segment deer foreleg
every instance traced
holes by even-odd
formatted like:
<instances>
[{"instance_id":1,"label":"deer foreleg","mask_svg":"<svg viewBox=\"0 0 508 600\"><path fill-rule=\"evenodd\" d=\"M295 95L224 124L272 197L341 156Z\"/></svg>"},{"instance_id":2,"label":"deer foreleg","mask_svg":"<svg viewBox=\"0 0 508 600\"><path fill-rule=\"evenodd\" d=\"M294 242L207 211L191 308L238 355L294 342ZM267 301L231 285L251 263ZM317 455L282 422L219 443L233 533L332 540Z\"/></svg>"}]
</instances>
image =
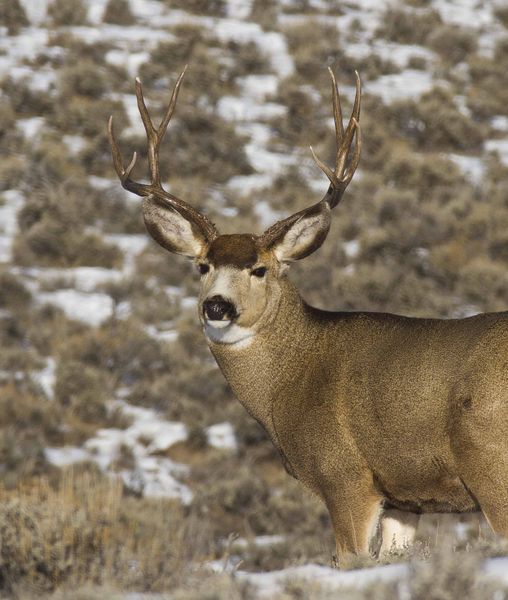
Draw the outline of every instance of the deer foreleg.
<instances>
[{"instance_id":1,"label":"deer foreleg","mask_svg":"<svg viewBox=\"0 0 508 600\"><path fill-rule=\"evenodd\" d=\"M373 556L374 546L373 542L377 536L381 506L381 498L373 489L367 489L355 494L339 492L328 497L326 502L331 518L335 536L336 546L337 563L340 568L348 568L354 561L356 556Z\"/></svg>"}]
</instances>

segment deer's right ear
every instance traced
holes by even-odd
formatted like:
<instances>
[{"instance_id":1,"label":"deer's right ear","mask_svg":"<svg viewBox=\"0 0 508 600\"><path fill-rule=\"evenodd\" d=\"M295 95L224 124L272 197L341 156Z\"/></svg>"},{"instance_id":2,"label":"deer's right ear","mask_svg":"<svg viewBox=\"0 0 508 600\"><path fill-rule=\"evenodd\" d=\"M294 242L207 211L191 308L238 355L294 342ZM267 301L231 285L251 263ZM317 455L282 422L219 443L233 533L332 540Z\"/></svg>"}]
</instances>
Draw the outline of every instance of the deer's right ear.
<instances>
[{"instance_id":1,"label":"deer's right ear","mask_svg":"<svg viewBox=\"0 0 508 600\"><path fill-rule=\"evenodd\" d=\"M201 228L199 223L188 218L156 197L148 196L143 202L143 215L146 227L148 231L155 241L168 251L193 258L201 254L208 242L207 233Z\"/></svg>"}]
</instances>

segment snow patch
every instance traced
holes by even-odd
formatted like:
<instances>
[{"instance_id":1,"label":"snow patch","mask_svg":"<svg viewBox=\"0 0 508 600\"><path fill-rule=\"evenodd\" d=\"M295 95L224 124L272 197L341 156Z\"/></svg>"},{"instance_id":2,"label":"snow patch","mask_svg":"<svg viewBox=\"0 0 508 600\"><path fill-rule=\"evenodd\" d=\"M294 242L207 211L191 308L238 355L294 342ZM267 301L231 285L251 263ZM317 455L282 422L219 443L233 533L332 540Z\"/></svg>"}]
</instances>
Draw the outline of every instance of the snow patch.
<instances>
[{"instance_id":1,"label":"snow patch","mask_svg":"<svg viewBox=\"0 0 508 600\"><path fill-rule=\"evenodd\" d=\"M247 196L256 191L268 188L273 184L273 177L266 174L253 174L255 175L239 176L235 176L230 179L227 184L228 188L229 188L236 193L242 196Z\"/></svg>"},{"instance_id":2,"label":"snow patch","mask_svg":"<svg viewBox=\"0 0 508 600\"><path fill-rule=\"evenodd\" d=\"M73 463L87 460L95 462L103 471L116 474L121 477L126 485L135 491L147 497L157 497L176 498L187 504L192 501L192 492L188 487L177 480L174 476L185 476L189 470L186 466L177 463L162 455L171 446L187 439L187 429L183 423L166 421L157 411L131 405L123 400L116 400L111 403L110 408L120 410L122 414L132 420L132 424L124 430L112 428L98 430L95 436L86 441L83 448L71 447L49 448L45 451L47 460L58 466L66 466ZM122 458L127 448L129 455L126 459L134 462L132 467L121 468ZM117 461L120 466L120 470L114 471Z\"/></svg>"},{"instance_id":3,"label":"snow patch","mask_svg":"<svg viewBox=\"0 0 508 600\"><path fill-rule=\"evenodd\" d=\"M228 421L223 423L219 423L211 426L206 429L207 440L209 445L215 448L229 450L237 450L237 442L233 427Z\"/></svg>"},{"instance_id":4,"label":"snow patch","mask_svg":"<svg viewBox=\"0 0 508 600\"><path fill-rule=\"evenodd\" d=\"M36 300L41 304L49 303L62 309L66 316L70 319L81 321L91 326L98 326L110 318L113 314L114 305L112 299L109 295L102 293L89 293L81 292L75 289L61 289L50 292L37 292L35 295Z\"/></svg>"},{"instance_id":5,"label":"snow patch","mask_svg":"<svg viewBox=\"0 0 508 600\"><path fill-rule=\"evenodd\" d=\"M474 157L451 153L446 155L453 162L457 165L465 177L474 185L479 186L483 180L485 172L485 166L481 157Z\"/></svg>"},{"instance_id":6,"label":"snow patch","mask_svg":"<svg viewBox=\"0 0 508 600\"><path fill-rule=\"evenodd\" d=\"M498 155L501 162L506 166L508 166L508 137L503 139L497 139L487 140L484 145L485 152L496 152Z\"/></svg>"},{"instance_id":7,"label":"snow patch","mask_svg":"<svg viewBox=\"0 0 508 600\"><path fill-rule=\"evenodd\" d=\"M42 389L46 397L51 400L54 398L54 390L56 379L56 362L54 358L48 357L46 360L46 364L44 368L38 371L32 372L31 377Z\"/></svg>"},{"instance_id":8,"label":"snow patch","mask_svg":"<svg viewBox=\"0 0 508 600\"><path fill-rule=\"evenodd\" d=\"M365 93L368 93L380 96L383 101L388 104L401 100L416 100L424 93L430 91L435 85L435 81L429 72L412 69L407 69L395 74L383 75L376 80L365 83Z\"/></svg>"},{"instance_id":9,"label":"snow patch","mask_svg":"<svg viewBox=\"0 0 508 600\"><path fill-rule=\"evenodd\" d=\"M360 244L358 240L352 240L343 243L343 248L345 253L347 257L351 259L356 257L358 255L360 248Z\"/></svg>"},{"instance_id":10,"label":"snow patch","mask_svg":"<svg viewBox=\"0 0 508 600\"><path fill-rule=\"evenodd\" d=\"M32 117L30 118L18 119L16 122L16 126L22 133L24 137L32 142L35 140L44 126L45 120L43 117Z\"/></svg>"},{"instance_id":11,"label":"snow patch","mask_svg":"<svg viewBox=\"0 0 508 600\"><path fill-rule=\"evenodd\" d=\"M361 569L349 571L342 571L328 567L312 564L286 568L282 570L260 573L254 573L237 570L235 576L257 588L259 598L271 598L278 593L282 592L285 584L289 581L300 580L311 583L319 582L320 586L337 590L339 589L365 587L376 582L389 582L398 580L408 573L408 566L404 564L397 564L381 566L368 569Z\"/></svg>"},{"instance_id":12,"label":"snow patch","mask_svg":"<svg viewBox=\"0 0 508 600\"><path fill-rule=\"evenodd\" d=\"M12 255L12 245L13 239L18 230L17 217L18 212L24 204L24 196L19 190L6 190L0 196L0 263L7 263L11 261Z\"/></svg>"},{"instance_id":13,"label":"snow patch","mask_svg":"<svg viewBox=\"0 0 508 600\"><path fill-rule=\"evenodd\" d=\"M105 56L105 60L112 65L120 67L125 67L130 77L134 78L134 77L138 76L141 65L142 65L149 61L150 57L150 53L146 51L135 52L131 52L128 50L114 49L107 52Z\"/></svg>"},{"instance_id":14,"label":"snow patch","mask_svg":"<svg viewBox=\"0 0 508 600\"><path fill-rule=\"evenodd\" d=\"M223 96L218 102L217 107L217 111L220 117L227 121L243 121L268 120L283 116L287 110L285 106L275 103L268 102L264 103L258 103L247 97Z\"/></svg>"}]
</instances>

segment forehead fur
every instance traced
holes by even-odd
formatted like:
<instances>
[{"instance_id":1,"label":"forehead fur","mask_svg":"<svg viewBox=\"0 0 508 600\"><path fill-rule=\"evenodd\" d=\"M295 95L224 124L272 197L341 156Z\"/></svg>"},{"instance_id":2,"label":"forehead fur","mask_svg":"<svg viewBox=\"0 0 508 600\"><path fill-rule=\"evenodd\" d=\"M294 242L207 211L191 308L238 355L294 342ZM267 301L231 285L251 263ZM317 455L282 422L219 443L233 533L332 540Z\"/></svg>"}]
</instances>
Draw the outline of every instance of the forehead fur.
<instances>
[{"instance_id":1,"label":"forehead fur","mask_svg":"<svg viewBox=\"0 0 508 600\"><path fill-rule=\"evenodd\" d=\"M232 266L241 269L250 268L258 261L258 249L256 243L256 237L250 234L231 234L229 235L221 235L213 240L208 251L206 258L215 266Z\"/></svg>"}]
</instances>

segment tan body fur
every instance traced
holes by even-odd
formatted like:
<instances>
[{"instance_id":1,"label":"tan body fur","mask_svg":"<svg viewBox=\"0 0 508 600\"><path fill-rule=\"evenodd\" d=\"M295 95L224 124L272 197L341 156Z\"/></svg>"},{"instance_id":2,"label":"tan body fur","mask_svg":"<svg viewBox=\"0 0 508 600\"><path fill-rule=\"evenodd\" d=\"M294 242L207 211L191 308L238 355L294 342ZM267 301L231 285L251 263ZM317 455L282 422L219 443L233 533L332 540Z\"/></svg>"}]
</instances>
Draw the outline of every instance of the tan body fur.
<instances>
[{"instance_id":1,"label":"tan body fur","mask_svg":"<svg viewBox=\"0 0 508 600\"><path fill-rule=\"evenodd\" d=\"M326 312L308 306L288 280L287 269L293 261L303 259L319 248L329 232L332 209L338 204L357 167L360 156L360 81L357 75L355 100L350 121L344 130L336 80L331 72L337 155L333 171L314 157L331 182L323 200L272 225L262 235L246 234L221 235L209 218L162 188L158 162L159 145L173 113L183 74L178 80L161 125L155 128L146 108L139 79L135 84L138 104L147 135L151 184L138 183L130 178L136 155L125 169L110 120L109 130L115 168L124 188L144 197L143 212L148 232L166 250L193 258L201 275L199 316L212 353L240 402L267 431L290 473L321 497L330 512L340 563L346 565L351 554L366 553L384 510L382 551L387 551L400 523L399 543L411 542L417 512L465 512L481 509L494 530L508 537L508 313L486 314L459 320L415 319L388 314ZM401 509L407 517L400 519L394 509Z\"/></svg>"},{"instance_id":2,"label":"tan body fur","mask_svg":"<svg viewBox=\"0 0 508 600\"><path fill-rule=\"evenodd\" d=\"M508 314L500 313L455 320L412 319L389 314L324 312L307 306L287 280L277 313L269 328L258 332L249 347L210 343L210 348L238 399L267 431L291 473L322 498L330 511L340 552L367 552L372 519L382 500L399 508L417 512L460 512L476 510L481 507L493 528L508 535L508 369Z\"/></svg>"}]
</instances>

